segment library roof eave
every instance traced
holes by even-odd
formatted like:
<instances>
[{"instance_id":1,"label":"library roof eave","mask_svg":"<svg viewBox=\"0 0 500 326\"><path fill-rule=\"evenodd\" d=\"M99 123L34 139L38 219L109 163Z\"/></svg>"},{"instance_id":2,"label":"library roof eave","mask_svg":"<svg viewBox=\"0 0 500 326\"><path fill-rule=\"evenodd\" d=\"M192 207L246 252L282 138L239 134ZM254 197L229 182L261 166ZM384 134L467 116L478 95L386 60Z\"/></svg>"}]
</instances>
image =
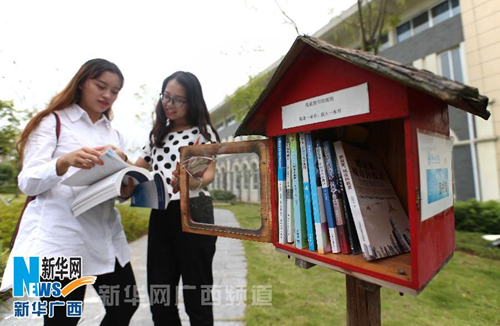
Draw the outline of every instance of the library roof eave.
<instances>
[{"instance_id":1,"label":"library roof eave","mask_svg":"<svg viewBox=\"0 0 500 326\"><path fill-rule=\"evenodd\" d=\"M265 135L265 112L260 112L259 108L294 62L306 46L310 46L319 51L386 77L407 86L418 90L440 99L450 105L478 116L486 120L490 117L490 112L486 109L488 104L488 98L480 94L477 88L472 87L456 82L435 74L426 70L422 70L366 52L348 48L336 47L317 38L304 35L297 38L277 69L266 87L252 107L244 118L234 136L249 135Z\"/></svg>"}]
</instances>

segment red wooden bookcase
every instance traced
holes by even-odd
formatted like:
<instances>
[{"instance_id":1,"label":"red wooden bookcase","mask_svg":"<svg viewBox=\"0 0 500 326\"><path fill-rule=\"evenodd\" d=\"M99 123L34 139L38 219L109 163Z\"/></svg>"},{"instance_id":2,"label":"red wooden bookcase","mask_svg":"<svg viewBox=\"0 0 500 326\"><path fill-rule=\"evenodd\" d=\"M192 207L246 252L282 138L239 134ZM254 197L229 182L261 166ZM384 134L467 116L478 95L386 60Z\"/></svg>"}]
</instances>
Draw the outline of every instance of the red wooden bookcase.
<instances>
[{"instance_id":1,"label":"red wooden bookcase","mask_svg":"<svg viewBox=\"0 0 500 326\"><path fill-rule=\"evenodd\" d=\"M235 135L266 135L266 140L205 145L185 147L181 151L181 161L195 155L242 153L254 153L259 155L261 212L262 218L260 230L248 230L224 226L197 223L190 218L188 191L184 191L188 181L186 172L181 169L181 204L184 231L272 243L278 251L306 262L336 270L361 280L417 296L452 256L455 247L454 214L453 205L423 221L422 216L421 180L419 158L418 131L441 137L449 137L448 104L487 119L490 113L486 110L488 99L478 93L477 89L448 80L439 76L360 51L335 47L316 38L299 36L272 77L269 83L240 125ZM275 146L275 136L312 130L314 136L329 139L346 131L346 126L356 125L368 131L368 137L364 145L380 157L410 221L411 253L367 262L361 255L325 254L299 249L292 244L278 244L277 173ZM294 103L350 88L363 84L368 84L369 112L361 114L283 129L282 107Z\"/></svg>"}]
</instances>

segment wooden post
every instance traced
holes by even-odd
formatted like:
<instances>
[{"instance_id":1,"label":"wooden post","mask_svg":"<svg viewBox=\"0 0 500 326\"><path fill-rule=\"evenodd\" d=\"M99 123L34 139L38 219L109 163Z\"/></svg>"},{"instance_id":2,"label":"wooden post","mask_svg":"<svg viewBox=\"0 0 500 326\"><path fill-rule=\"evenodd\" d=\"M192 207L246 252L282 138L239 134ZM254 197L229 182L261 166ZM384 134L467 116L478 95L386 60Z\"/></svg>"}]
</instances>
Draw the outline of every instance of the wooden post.
<instances>
[{"instance_id":1,"label":"wooden post","mask_svg":"<svg viewBox=\"0 0 500 326\"><path fill-rule=\"evenodd\" d=\"M352 276L346 275L347 317L347 326L381 326L381 311L380 286L364 281L358 279Z\"/></svg>"}]
</instances>

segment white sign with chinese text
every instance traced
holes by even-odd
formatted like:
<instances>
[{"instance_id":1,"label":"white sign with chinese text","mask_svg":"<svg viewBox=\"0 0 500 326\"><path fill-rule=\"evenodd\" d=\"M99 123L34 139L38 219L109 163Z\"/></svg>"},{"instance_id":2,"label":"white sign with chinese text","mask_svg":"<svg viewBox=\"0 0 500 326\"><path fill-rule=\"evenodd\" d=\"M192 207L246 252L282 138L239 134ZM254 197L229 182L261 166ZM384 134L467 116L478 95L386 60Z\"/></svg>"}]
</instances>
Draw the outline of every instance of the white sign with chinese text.
<instances>
[{"instance_id":1,"label":"white sign with chinese text","mask_svg":"<svg viewBox=\"0 0 500 326\"><path fill-rule=\"evenodd\" d=\"M286 129L306 125L332 120L368 113L370 112L369 103L368 84L364 83L356 86L308 99L288 105L282 107L282 128Z\"/></svg>"},{"instance_id":2,"label":"white sign with chinese text","mask_svg":"<svg viewBox=\"0 0 500 326\"><path fill-rule=\"evenodd\" d=\"M445 210L453 205L453 189L452 166L452 141L446 136L432 133L421 130L417 130L420 177L421 201L421 221L428 219Z\"/></svg>"}]
</instances>

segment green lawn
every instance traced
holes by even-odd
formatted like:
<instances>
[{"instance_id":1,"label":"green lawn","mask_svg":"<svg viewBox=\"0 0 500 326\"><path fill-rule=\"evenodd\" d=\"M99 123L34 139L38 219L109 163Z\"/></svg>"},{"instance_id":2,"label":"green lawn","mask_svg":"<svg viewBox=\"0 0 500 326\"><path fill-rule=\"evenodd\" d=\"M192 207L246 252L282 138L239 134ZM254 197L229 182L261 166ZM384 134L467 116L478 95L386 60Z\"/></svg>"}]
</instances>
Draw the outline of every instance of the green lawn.
<instances>
[{"instance_id":1,"label":"green lawn","mask_svg":"<svg viewBox=\"0 0 500 326\"><path fill-rule=\"evenodd\" d=\"M480 238L480 234L457 232L456 236L458 249L453 258L418 297L400 296L398 292L382 288L382 325L500 325L500 250L493 248L484 248L485 241ZM293 259L288 259L286 255L278 254L272 245L244 241L248 264L248 288L245 321L248 325L346 325L345 275L319 266L306 270L295 267ZM129 242L147 232L149 209L130 208L128 204L118 205ZM8 252L6 250L25 198L14 200L7 208L0 203L0 244L2 244L2 260L6 259ZM238 205L218 206L218 208L233 210L242 225L248 228L258 228L260 224L259 205ZM272 305L268 306L253 305L252 288L258 285L272 285Z\"/></svg>"},{"instance_id":2,"label":"green lawn","mask_svg":"<svg viewBox=\"0 0 500 326\"><path fill-rule=\"evenodd\" d=\"M458 250L451 260L418 297L400 296L398 292L383 288L381 292L382 308L382 322L383 326L398 325L500 325L500 262L497 249L483 250L483 244L478 234L472 234L464 232L457 232L457 248L467 248L472 254ZM285 255L277 253L272 245L244 241L248 264L248 281L247 306L245 314L245 322L249 325L346 325L345 275L318 266L305 270L294 266L294 261ZM235 205L222 207L233 211L240 220L241 226L252 227L259 215L259 205ZM252 287L258 285L272 285L272 306L252 305ZM477 256L484 255L498 258L492 259Z\"/></svg>"}]
</instances>

